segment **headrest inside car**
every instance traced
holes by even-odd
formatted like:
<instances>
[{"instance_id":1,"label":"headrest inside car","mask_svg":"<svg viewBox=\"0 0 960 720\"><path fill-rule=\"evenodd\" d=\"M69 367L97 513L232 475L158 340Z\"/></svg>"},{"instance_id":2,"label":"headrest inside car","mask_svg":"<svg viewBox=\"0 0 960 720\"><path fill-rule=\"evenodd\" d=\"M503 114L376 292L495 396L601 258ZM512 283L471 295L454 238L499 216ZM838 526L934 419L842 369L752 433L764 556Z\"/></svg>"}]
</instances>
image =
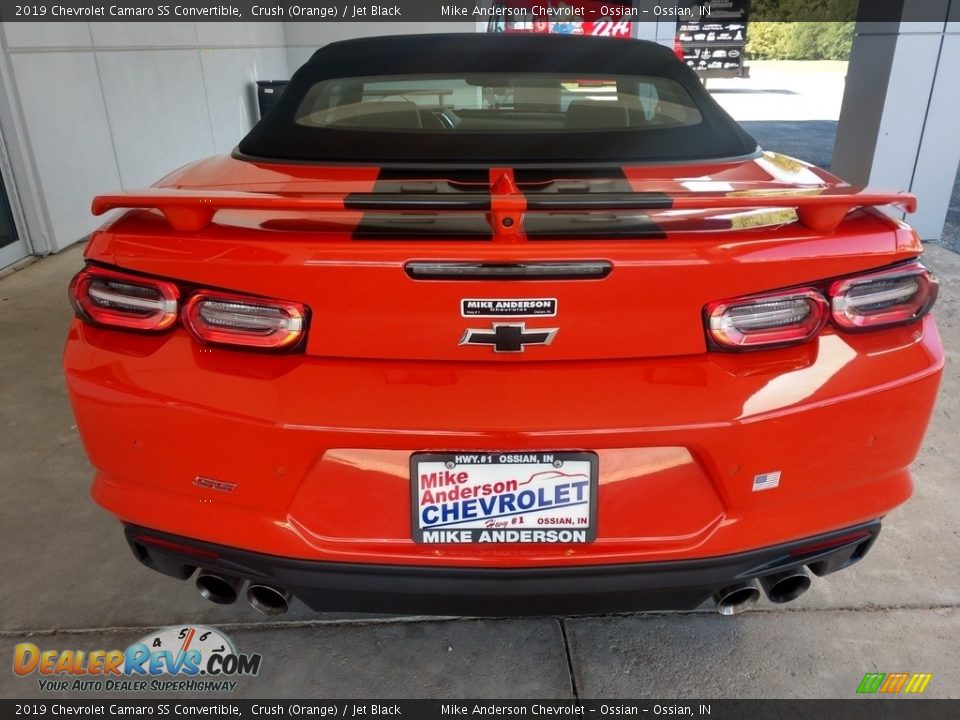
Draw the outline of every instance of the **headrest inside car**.
<instances>
[{"instance_id":1,"label":"headrest inside car","mask_svg":"<svg viewBox=\"0 0 960 720\"><path fill-rule=\"evenodd\" d=\"M565 127L581 129L604 128L630 128L630 121L628 107L616 102L591 100L572 100L568 106L566 113Z\"/></svg>"},{"instance_id":2,"label":"headrest inside car","mask_svg":"<svg viewBox=\"0 0 960 720\"><path fill-rule=\"evenodd\" d=\"M417 104L411 101L384 101L364 103L360 106L361 110L357 117L357 126L390 129L418 129L422 127L421 117Z\"/></svg>"}]
</instances>

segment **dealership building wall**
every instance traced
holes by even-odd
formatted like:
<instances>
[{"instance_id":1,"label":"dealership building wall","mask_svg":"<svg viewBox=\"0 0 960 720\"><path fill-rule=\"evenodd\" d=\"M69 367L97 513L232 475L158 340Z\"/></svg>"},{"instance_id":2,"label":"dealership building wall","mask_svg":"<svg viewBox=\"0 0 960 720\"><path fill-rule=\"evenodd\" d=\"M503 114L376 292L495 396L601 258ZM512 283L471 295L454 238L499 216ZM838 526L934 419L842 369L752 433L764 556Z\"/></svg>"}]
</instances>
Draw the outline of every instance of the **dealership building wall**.
<instances>
[{"instance_id":1,"label":"dealership building wall","mask_svg":"<svg viewBox=\"0 0 960 720\"><path fill-rule=\"evenodd\" d=\"M960 136L957 119L960 115L960 80L960 1L941 5L939 21L929 5L922 21L860 23L854 40L831 169L850 183L907 190L919 196L919 210L908 219L924 240L941 238L960 163Z\"/></svg>"},{"instance_id":2,"label":"dealership building wall","mask_svg":"<svg viewBox=\"0 0 960 720\"><path fill-rule=\"evenodd\" d=\"M90 200L96 193L146 187L181 165L206 156L229 152L258 119L254 81L285 79L318 47L342 37L424 31L474 31L476 22L419 25L412 23L222 23L212 22L102 23L68 22L62 23L0 23L0 166L20 240L13 246L0 248L0 269L27 254L54 253L80 240L102 222L90 215Z\"/></svg>"},{"instance_id":3,"label":"dealership building wall","mask_svg":"<svg viewBox=\"0 0 960 720\"><path fill-rule=\"evenodd\" d=\"M258 118L254 86L257 80L287 79L319 46L347 37L419 32L482 32L486 23L467 21L423 24L390 22L344 23L0 23L0 166L19 240L0 248L0 269L26 255L53 253L78 241L101 222L89 213L90 198L99 192L145 187L184 163L213 154L229 152ZM858 28L843 115L840 119L834 169L849 180L916 190L921 196L921 213L913 217L926 240L938 238L960 156L960 135L955 130L955 119L960 113L960 95L952 90L960 57L960 25L945 7L943 22L895 23ZM672 20L637 24L636 36L672 45L675 26Z\"/></svg>"},{"instance_id":4,"label":"dealership building wall","mask_svg":"<svg viewBox=\"0 0 960 720\"><path fill-rule=\"evenodd\" d=\"M90 215L89 200L98 192L147 186L175 168L200 157L228 151L256 119L250 82L259 78L286 77L288 70L282 23L5 23L2 29L2 90L9 101L7 117L0 117L15 184L14 213L25 222L34 253L54 252L72 244L96 227L99 221Z\"/></svg>"}]
</instances>

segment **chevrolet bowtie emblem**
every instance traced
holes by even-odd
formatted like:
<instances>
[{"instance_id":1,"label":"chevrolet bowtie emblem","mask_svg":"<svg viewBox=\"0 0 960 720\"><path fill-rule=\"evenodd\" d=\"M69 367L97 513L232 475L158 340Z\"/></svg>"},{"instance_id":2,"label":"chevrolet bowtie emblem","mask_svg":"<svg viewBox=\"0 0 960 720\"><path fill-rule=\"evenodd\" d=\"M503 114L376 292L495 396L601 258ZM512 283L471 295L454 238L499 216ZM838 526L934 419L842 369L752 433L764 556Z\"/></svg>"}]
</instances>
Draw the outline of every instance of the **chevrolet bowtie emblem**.
<instances>
[{"instance_id":1,"label":"chevrolet bowtie emblem","mask_svg":"<svg viewBox=\"0 0 960 720\"><path fill-rule=\"evenodd\" d=\"M523 352L526 345L540 344L545 345L550 344L559 328L539 328L527 330L524 323L494 323L491 329L467 329L460 341L459 345L487 345L492 346L495 352Z\"/></svg>"}]
</instances>

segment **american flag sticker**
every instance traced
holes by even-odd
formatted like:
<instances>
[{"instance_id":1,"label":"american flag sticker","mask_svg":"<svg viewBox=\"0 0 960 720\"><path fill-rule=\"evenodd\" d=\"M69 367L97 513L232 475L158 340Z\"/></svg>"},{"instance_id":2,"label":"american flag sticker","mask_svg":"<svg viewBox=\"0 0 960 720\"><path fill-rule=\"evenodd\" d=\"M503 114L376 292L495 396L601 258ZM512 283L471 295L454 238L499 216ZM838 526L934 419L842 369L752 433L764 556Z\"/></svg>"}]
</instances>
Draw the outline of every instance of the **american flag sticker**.
<instances>
[{"instance_id":1,"label":"american flag sticker","mask_svg":"<svg viewBox=\"0 0 960 720\"><path fill-rule=\"evenodd\" d=\"M771 489L778 487L781 475L781 471L777 471L768 473L755 475L753 482L753 492Z\"/></svg>"}]
</instances>

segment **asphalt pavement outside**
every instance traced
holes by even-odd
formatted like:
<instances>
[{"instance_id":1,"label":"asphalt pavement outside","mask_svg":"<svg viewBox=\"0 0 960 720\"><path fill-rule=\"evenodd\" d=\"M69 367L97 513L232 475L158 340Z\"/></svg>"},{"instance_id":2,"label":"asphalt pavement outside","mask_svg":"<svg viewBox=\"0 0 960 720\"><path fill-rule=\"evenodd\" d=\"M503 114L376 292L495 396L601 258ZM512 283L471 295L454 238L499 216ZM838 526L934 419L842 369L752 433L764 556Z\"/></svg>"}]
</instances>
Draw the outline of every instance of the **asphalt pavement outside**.
<instances>
[{"instance_id":1,"label":"asphalt pavement outside","mask_svg":"<svg viewBox=\"0 0 960 720\"><path fill-rule=\"evenodd\" d=\"M856 567L814 582L812 590L791 605L773 606L764 600L746 614L724 618L707 607L691 612L492 620L314 614L298 603L280 619L265 619L244 603L219 607L202 600L191 584L158 575L137 563L127 549L118 523L89 499L90 472L68 404L60 367L61 350L71 313L65 290L70 277L82 264L80 246L45 259L0 280L0 524L0 661L9 663L16 643L32 642L42 649L121 649L159 627L206 623L230 635L240 652L263 654L262 671L222 697L645 698L852 697L865 672L933 672L925 697L960 697L960 522L960 443L956 443L960 407L960 256L938 245L928 245L926 262L940 276L941 294L936 313L948 358L941 394L915 470L915 497L887 517L882 534L871 553ZM22 678L0 671L0 697L55 697L40 692L36 676ZM789 136L789 127L757 127L772 138ZM797 131L813 152L823 152L822 141Z\"/></svg>"}]
</instances>

